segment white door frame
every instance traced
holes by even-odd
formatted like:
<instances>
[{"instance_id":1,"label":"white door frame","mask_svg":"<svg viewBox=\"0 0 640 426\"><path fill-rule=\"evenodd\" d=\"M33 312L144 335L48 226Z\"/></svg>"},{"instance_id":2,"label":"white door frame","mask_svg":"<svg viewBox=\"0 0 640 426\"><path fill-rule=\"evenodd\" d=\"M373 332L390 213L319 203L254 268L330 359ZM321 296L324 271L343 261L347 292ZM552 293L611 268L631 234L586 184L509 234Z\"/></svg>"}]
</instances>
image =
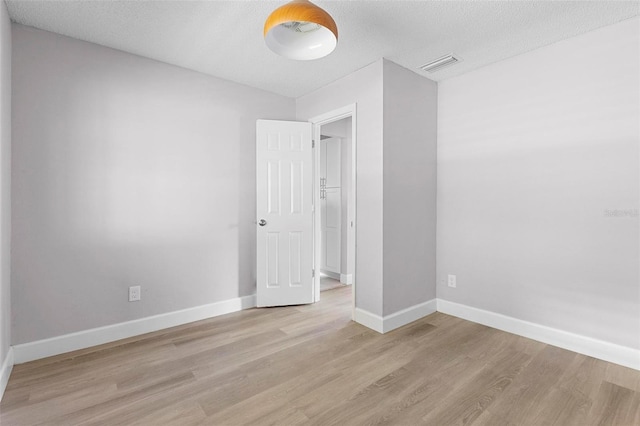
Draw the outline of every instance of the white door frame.
<instances>
[{"instance_id":1,"label":"white door frame","mask_svg":"<svg viewBox=\"0 0 640 426\"><path fill-rule=\"evenodd\" d=\"M346 118L351 117L352 121L351 150L351 169L350 196L347 201L347 217L348 221L347 228L347 257L350 253L354 258L354 266L352 288L352 319L355 311L356 290L357 282L357 272L356 219L356 178L357 116L357 104L354 103L307 120L313 124L312 137L316 144L313 175L314 183L314 263L315 274L314 279L314 293L316 302L320 300L320 280L319 267L321 262L320 251L317 247L321 240L320 192L318 181L318 174L320 167L320 160L319 149L321 126Z\"/></svg>"}]
</instances>

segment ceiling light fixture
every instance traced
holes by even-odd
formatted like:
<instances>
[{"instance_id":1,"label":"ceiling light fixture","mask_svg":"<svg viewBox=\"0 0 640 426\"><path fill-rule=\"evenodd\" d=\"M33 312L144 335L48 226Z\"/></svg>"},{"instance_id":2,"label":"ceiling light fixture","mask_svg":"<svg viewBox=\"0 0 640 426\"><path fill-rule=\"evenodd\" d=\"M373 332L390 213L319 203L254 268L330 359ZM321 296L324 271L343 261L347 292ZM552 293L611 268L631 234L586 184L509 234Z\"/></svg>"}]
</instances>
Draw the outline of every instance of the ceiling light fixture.
<instances>
[{"instance_id":1,"label":"ceiling light fixture","mask_svg":"<svg viewBox=\"0 0 640 426\"><path fill-rule=\"evenodd\" d=\"M267 46L274 52L284 57L296 60L308 60L321 58L331 53L337 45L338 33L336 24L332 17L325 11L307 0L294 0L273 11L266 21L264 28L264 36Z\"/></svg>"}]
</instances>

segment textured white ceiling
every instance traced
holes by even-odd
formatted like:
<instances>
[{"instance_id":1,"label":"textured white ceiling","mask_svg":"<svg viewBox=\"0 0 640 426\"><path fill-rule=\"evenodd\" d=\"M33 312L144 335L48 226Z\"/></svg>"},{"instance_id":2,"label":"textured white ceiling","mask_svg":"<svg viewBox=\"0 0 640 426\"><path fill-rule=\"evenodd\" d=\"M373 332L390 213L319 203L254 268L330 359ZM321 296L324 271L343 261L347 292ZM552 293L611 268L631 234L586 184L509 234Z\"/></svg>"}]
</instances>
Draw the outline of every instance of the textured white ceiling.
<instances>
[{"instance_id":1,"label":"textured white ceiling","mask_svg":"<svg viewBox=\"0 0 640 426\"><path fill-rule=\"evenodd\" d=\"M267 49L262 38L263 24L270 12L287 1L113 1L109 0L59 1L7 0L9 14L15 22L121 50L292 97L306 94L383 57L435 80L442 80L545 45L638 15L640 11L639 1L320 1L315 2L333 16L339 28L339 44L333 54L319 60L298 62L279 57ZM449 53L456 53L463 62L430 74L418 70L418 66Z\"/></svg>"}]
</instances>

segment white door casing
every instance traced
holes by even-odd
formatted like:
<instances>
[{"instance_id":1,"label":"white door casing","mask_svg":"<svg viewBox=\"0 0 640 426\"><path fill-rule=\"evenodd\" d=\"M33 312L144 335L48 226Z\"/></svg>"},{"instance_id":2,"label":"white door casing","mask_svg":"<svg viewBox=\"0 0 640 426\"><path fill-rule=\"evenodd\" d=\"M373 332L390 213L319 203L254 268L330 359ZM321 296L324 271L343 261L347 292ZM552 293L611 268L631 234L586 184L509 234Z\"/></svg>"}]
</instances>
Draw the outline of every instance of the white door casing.
<instances>
[{"instance_id":1,"label":"white door casing","mask_svg":"<svg viewBox=\"0 0 640 426\"><path fill-rule=\"evenodd\" d=\"M347 240L347 261L354 265L352 272L352 318L355 318L356 296L356 289L358 285L357 268L357 250L356 246L357 210L357 165L357 104L351 104L308 119L313 124L313 136L316 140L320 140L322 126L348 117L352 118L349 162L351 166L347 205L347 216L348 230L346 234ZM314 264L321 265L321 251L319 245L321 238L321 226L315 226L314 233L317 248L314 252ZM320 301L320 274L316 273L314 279L315 283L314 296L316 301ZM317 208L314 212L314 220L318 225L321 221L321 209ZM318 184L313 198L320 204L320 193ZM320 156L316 155L314 161L316 169L320 170Z\"/></svg>"},{"instance_id":2,"label":"white door casing","mask_svg":"<svg viewBox=\"0 0 640 426\"><path fill-rule=\"evenodd\" d=\"M257 120L256 134L257 246L257 307L292 305L314 303L313 259L313 170L312 127L310 123L300 122L265 120Z\"/></svg>"}]
</instances>

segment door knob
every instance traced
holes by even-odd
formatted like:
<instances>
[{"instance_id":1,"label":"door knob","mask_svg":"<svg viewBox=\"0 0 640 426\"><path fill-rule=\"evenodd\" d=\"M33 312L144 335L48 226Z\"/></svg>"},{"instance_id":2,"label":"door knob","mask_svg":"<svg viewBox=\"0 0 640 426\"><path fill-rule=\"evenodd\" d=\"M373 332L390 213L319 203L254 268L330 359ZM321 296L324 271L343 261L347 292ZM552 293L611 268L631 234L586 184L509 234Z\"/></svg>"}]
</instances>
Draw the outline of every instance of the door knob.
<instances>
[{"instance_id":1,"label":"door knob","mask_svg":"<svg viewBox=\"0 0 640 426\"><path fill-rule=\"evenodd\" d=\"M267 224L266 220L262 219L257 223L261 226L265 226Z\"/></svg>"}]
</instances>

